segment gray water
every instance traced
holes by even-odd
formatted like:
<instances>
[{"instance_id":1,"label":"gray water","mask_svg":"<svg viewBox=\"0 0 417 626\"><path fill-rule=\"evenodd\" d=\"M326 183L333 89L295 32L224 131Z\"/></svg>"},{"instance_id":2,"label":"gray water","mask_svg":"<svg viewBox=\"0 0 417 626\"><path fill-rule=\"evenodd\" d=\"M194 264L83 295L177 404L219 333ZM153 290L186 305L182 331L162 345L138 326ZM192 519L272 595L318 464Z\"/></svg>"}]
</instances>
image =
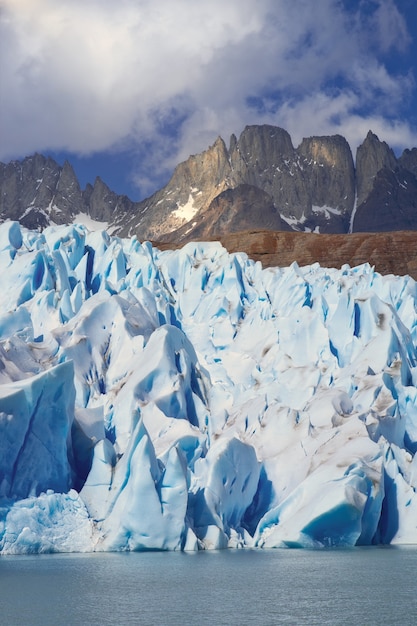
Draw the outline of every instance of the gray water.
<instances>
[{"instance_id":1,"label":"gray water","mask_svg":"<svg viewBox=\"0 0 417 626\"><path fill-rule=\"evenodd\" d=\"M290 625L411 626L417 625L417 547L403 548L359 548L340 550L278 550L202 552L189 554L179 553L140 553L68 555L0 556L0 624L5 626L114 625L178 626L199 625Z\"/></svg>"}]
</instances>

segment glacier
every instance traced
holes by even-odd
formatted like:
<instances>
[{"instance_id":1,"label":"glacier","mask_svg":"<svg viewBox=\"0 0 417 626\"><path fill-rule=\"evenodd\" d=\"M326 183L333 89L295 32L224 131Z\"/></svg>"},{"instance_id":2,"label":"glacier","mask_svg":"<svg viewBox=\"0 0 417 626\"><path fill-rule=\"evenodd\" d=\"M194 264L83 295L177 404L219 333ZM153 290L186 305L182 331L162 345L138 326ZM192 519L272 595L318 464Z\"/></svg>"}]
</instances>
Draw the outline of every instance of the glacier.
<instances>
[{"instance_id":1,"label":"glacier","mask_svg":"<svg viewBox=\"0 0 417 626\"><path fill-rule=\"evenodd\" d=\"M230 254L218 243L190 243L177 251L162 251L135 238L123 239L81 225L51 226L39 234L10 221L0 224L1 293L0 298L0 554L52 552L344 546L417 543L417 287L410 276L380 276L369 264L337 270L314 265L264 269L244 254Z\"/></svg>"}]
</instances>

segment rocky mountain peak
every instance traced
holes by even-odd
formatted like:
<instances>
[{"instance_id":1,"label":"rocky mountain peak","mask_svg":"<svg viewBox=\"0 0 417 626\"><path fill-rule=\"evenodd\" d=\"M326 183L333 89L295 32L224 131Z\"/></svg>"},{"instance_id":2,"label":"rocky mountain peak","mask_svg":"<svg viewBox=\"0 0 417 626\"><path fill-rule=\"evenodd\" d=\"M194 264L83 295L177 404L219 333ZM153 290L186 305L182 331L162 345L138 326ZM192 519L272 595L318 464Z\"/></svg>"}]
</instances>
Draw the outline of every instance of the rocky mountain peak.
<instances>
[{"instance_id":1,"label":"rocky mountain peak","mask_svg":"<svg viewBox=\"0 0 417 626\"><path fill-rule=\"evenodd\" d=\"M246 184L257 187L268 194L277 210L284 213L286 208L291 206L292 213L291 217L300 219L307 208L308 201L302 181L295 151L289 134L283 129L267 125L255 125L246 127L236 142L231 142L230 161L233 173L233 181L235 186L239 184ZM286 183L289 176L292 182L291 191Z\"/></svg>"},{"instance_id":2,"label":"rocky mountain peak","mask_svg":"<svg viewBox=\"0 0 417 626\"><path fill-rule=\"evenodd\" d=\"M6 165L0 164L0 180L2 192L0 198L0 210L2 218L18 219L24 225L30 228L43 228L53 219L55 211L55 199L58 190L57 202L62 203L63 199L59 186L61 174L61 167L51 158L38 154L25 158L22 162L14 161ZM68 176L65 184L69 183L69 167L72 171L72 167L68 164L66 172Z\"/></svg>"},{"instance_id":3,"label":"rocky mountain peak","mask_svg":"<svg viewBox=\"0 0 417 626\"><path fill-rule=\"evenodd\" d=\"M413 173L417 178L417 147L412 149L406 149L403 153L399 159L399 163L401 167Z\"/></svg>"},{"instance_id":4,"label":"rocky mountain peak","mask_svg":"<svg viewBox=\"0 0 417 626\"><path fill-rule=\"evenodd\" d=\"M268 125L253 125L251 126L246 126L235 145L230 155L232 161L242 159L247 165L258 163L260 167L265 166L269 167L274 164L277 164L283 160L294 157L294 148L289 133L285 130L281 128Z\"/></svg>"},{"instance_id":5,"label":"rocky mountain peak","mask_svg":"<svg viewBox=\"0 0 417 626\"><path fill-rule=\"evenodd\" d=\"M353 230L360 232L376 232L417 229L417 149L405 151L398 161L392 150L386 142L381 142L377 136L370 131L362 145L358 147L356 163L357 197L357 209L355 213L353 224Z\"/></svg>"},{"instance_id":6,"label":"rocky mountain peak","mask_svg":"<svg viewBox=\"0 0 417 626\"><path fill-rule=\"evenodd\" d=\"M202 191L213 186L220 187L225 178L230 177L230 170L229 155L224 140L219 136L216 140L213 145L206 150L199 154L190 156L188 160L178 165L170 182L169 187L175 184L182 188L187 189L187 187L196 188Z\"/></svg>"},{"instance_id":7,"label":"rocky mountain peak","mask_svg":"<svg viewBox=\"0 0 417 626\"><path fill-rule=\"evenodd\" d=\"M356 158L357 192L357 202L359 206L371 191L373 187L375 178L378 172L384 168L395 169L397 162L396 158L392 150L387 143L379 140L378 136L371 131L369 131L365 140L357 149Z\"/></svg>"},{"instance_id":8,"label":"rocky mountain peak","mask_svg":"<svg viewBox=\"0 0 417 626\"><path fill-rule=\"evenodd\" d=\"M87 185L83 195L85 202L89 209L89 213L92 218L98 221L107 222L111 221L118 202L118 195L112 191L110 189L102 180L99 176L97 176L93 185Z\"/></svg>"},{"instance_id":9,"label":"rocky mountain peak","mask_svg":"<svg viewBox=\"0 0 417 626\"><path fill-rule=\"evenodd\" d=\"M315 136L303 139L297 150L297 152L305 157L309 157L316 165L325 165L329 167L340 167L341 163L345 162L350 166L352 159L351 151L348 143L345 138L340 135L326 136L319 137Z\"/></svg>"},{"instance_id":10,"label":"rocky mountain peak","mask_svg":"<svg viewBox=\"0 0 417 626\"><path fill-rule=\"evenodd\" d=\"M57 222L58 213L64 212L66 214L75 215L85 210L82 193L77 177L70 163L66 160L63 166L60 170L53 196L51 203L51 219Z\"/></svg>"},{"instance_id":11,"label":"rocky mountain peak","mask_svg":"<svg viewBox=\"0 0 417 626\"><path fill-rule=\"evenodd\" d=\"M192 221L199 211L205 210L213 199L223 191L233 185L228 151L222 138L218 137L214 143L208 149L197 155L191 155L188 159L177 166L168 184L149 198L137 204L136 219L134 216L123 223L120 234L127 235L142 233L145 239L165 239L168 234L180 228L185 224Z\"/></svg>"}]
</instances>

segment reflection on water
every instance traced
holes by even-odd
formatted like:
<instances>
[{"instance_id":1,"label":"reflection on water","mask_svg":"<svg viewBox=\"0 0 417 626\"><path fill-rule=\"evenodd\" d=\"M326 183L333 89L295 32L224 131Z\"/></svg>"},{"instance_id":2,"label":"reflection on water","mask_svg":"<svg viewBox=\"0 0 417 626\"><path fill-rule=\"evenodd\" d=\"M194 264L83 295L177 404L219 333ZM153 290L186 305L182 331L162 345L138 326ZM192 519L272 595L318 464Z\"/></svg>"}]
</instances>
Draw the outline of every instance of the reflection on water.
<instances>
[{"instance_id":1,"label":"reflection on water","mask_svg":"<svg viewBox=\"0 0 417 626\"><path fill-rule=\"evenodd\" d=\"M219 552L181 553L131 553L68 555L0 556L0 624L33 626L130 624L157 625L267 625L287 624L372 626L415 625L417 612L416 576L417 568L417 547L394 547L315 551L305 550L231 550Z\"/></svg>"}]
</instances>

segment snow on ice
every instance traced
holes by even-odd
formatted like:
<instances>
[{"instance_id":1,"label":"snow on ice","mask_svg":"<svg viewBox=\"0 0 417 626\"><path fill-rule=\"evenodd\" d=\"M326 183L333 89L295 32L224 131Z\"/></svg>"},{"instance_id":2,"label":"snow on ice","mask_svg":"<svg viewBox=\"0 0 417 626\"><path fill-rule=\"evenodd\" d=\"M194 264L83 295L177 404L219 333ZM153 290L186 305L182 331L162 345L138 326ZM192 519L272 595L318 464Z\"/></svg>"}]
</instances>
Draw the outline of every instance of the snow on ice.
<instances>
[{"instance_id":1,"label":"snow on ice","mask_svg":"<svg viewBox=\"0 0 417 626\"><path fill-rule=\"evenodd\" d=\"M89 232L85 226L51 227L40 233L27 231L14 221L0 225L0 260L2 271L0 302L0 552L7 553L165 549L190 550L235 547L315 547L417 542L417 344L416 284L410 277L380 276L367 264L355 268L329 269L313 266L265 269L242 254L229 255L218 243L187 244L182 250L160 252L148 243L111 237L104 231Z\"/></svg>"}]
</instances>

